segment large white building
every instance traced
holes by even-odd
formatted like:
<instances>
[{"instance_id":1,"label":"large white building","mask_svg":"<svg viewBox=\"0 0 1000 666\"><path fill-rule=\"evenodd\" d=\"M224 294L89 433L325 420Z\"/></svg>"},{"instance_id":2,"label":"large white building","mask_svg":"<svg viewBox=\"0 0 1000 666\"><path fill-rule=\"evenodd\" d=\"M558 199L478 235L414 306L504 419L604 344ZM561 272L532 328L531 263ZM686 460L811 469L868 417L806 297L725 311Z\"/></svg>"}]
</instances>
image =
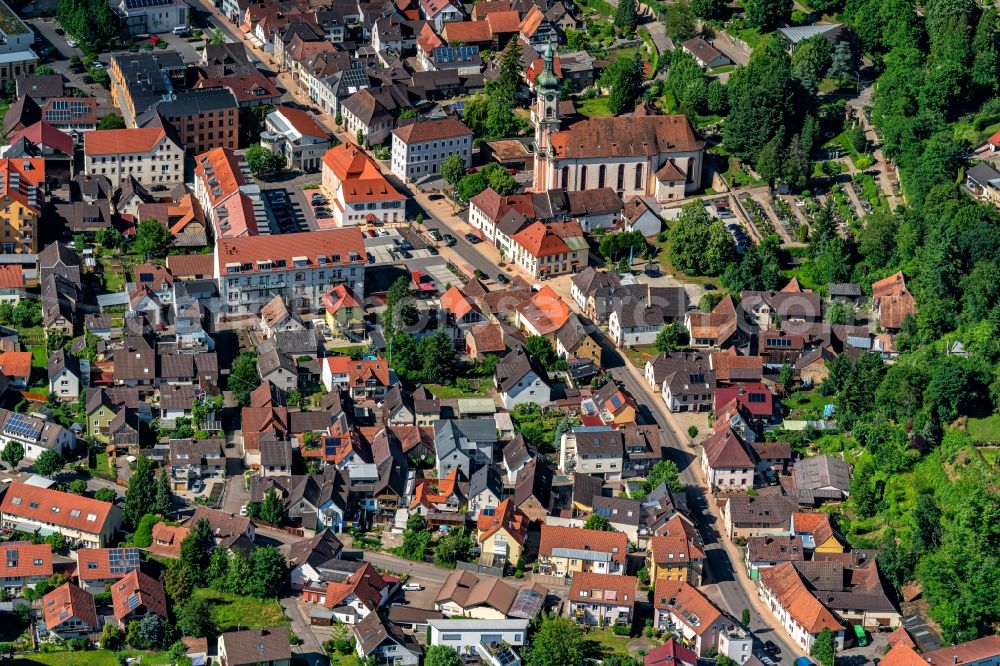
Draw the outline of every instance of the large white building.
<instances>
[{"instance_id":1,"label":"large white building","mask_svg":"<svg viewBox=\"0 0 1000 666\"><path fill-rule=\"evenodd\" d=\"M129 35L156 34L169 32L177 28L189 28L188 16L190 12L190 6L183 0L122 0L117 6L118 13Z\"/></svg>"},{"instance_id":2,"label":"large white building","mask_svg":"<svg viewBox=\"0 0 1000 666\"><path fill-rule=\"evenodd\" d=\"M529 621L528 619L483 620L479 619L445 619L439 620L433 619L428 621L430 628L430 645L435 646L441 645L450 647L460 652L469 652L482 643L505 643L510 646L517 647L524 645Z\"/></svg>"},{"instance_id":3,"label":"large white building","mask_svg":"<svg viewBox=\"0 0 1000 666\"><path fill-rule=\"evenodd\" d=\"M418 121L396 129L392 133L391 166L393 173L404 180L414 180L429 174L438 174L445 159L452 155L458 155L467 169L470 165L473 140L473 132L460 121L454 118Z\"/></svg>"},{"instance_id":4,"label":"large white building","mask_svg":"<svg viewBox=\"0 0 1000 666\"><path fill-rule=\"evenodd\" d=\"M375 162L358 147L345 143L328 150L323 157L322 186L331 199L331 212L338 226L345 227L378 223L396 223L405 221L405 196L396 191L383 175Z\"/></svg>"},{"instance_id":5,"label":"large white building","mask_svg":"<svg viewBox=\"0 0 1000 666\"><path fill-rule=\"evenodd\" d=\"M111 182L116 189L126 177L131 176L144 186L173 185L184 182L184 148L160 127L97 130L84 133L84 173L89 176L105 175Z\"/></svg>"},{"instance_id":6,"label":"large white building","mask_svg":"<svg viewBox=\"0 0 1000 666\"><path fill-rule=\"evenodd\" d=\"M364 268L367 256L361 231L357 229L335 229L320 231L220 239L216 242L214 256L214 276L219 285L223 315L255 314L276 295L282 295L292 311L299 312L319 312L323 307L322 298L334 285L343 284L359 298L364 286Z\"/></svg>"},{"instance_id":7,"label":"large white building","mask_svg":"<svg viewBox=\"0 0 1000 666\"><path fill-rule=\"evenodd\" d=\"M17 77L33 73L38 62L38 57L31 48L34 42L35 36L33 32L6 3L0 1L0 84L14 83Z\"/></svg>"},{"instance_id":8,"label":"large white building","mask_svg":"<svg viewBox=\"0 0 1000 666\"><path fill-rule=\"evenodd\" d=\"M39 414L26 414L0 409L0 452L12 442L20 443L24 451L24 458L28 460L37 460L45 450L51 450L63 456L76 446L76 436L71 430L45 418Z\"/></svg>"},{"instance_id":9,"label":"large white building","mask_svg":"<svg viewBox=\"0 0 1000 666\"><path fill-rule=\"evenodd\" d=\"M562 130L559 109L559 82L553 71L554 53L550 45L543 55L544 69L536 79L536 101L532 111L532 120L535 126L534 191L539 192L559 188L574 191L610 187L626 200L634 195L651 196L662 202L676 200L700 188L705 143L696 137L687 118L682 115L654 116L628 116L587 119Z\"/></svg>"},{"instance_id":10,"label":"large white building","mask_svg":"<svg viewBox=\"0 0 1000 666\"><path fill-rule=\"evenodd\" d=\"M324 154L330 147L329 133L317 123L315 119L305 111L287 106L277 106L265 119L267 131L261 134L261 144L273 152L284 155L288 164L291 168L309 172L318 171Z\"/></svg>"}]
</instances>

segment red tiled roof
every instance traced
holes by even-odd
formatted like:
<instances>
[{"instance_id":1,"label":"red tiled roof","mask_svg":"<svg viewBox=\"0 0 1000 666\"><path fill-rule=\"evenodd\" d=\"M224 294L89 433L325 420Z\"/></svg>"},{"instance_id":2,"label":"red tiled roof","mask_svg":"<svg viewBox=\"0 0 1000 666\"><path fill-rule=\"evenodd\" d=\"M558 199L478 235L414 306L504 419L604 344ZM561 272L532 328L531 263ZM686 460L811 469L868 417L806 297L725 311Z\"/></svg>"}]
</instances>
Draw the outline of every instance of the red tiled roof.
<instances>
[{"instance_id":1,"label":"red tiled roof","mask_svg":"<svg viewBox=\"0 0 1000 666\"><path fill-rule=\"evenodd\" d=\"M675 515L664 526L656 536L651 537L649 546L653 561L657 564L684 563L706 558L701 543L701 539L694 527L687 523L685 519L679 515Z\"/></svg>"},{"instance_id":2,"label":"red tiled roof","mask_svg":"<svg viewBox=\"0 0 1000 666\"><path fill-rule=\"evenodd\" d=\"M612 560L621 563L626 561L628 538L624 533L615 531L600 531L545 524L541 528L539 551L540 556L551 557L553 548L565 548L587 550L611 554Z\"/></svg>"},{"instance_id":3,"label":"red tiled roof","mask_svg":"<svg viewBox=\"0 0 1000 666\"><path fill-rule=\"evenodd\" d=\"M8 553L3 563L3 568L0 572L0 578L18 578L47 577L52 575L53 571L52 551L48 544L35 544L25 541L11 541L3 544L3 548Z\"/></svg>"},{"instance_id":4,"label":"red tiled roof","mask_svg":"<svg viewBox=\"0 0 1000 666\"><path fill-rule=\"evenodd\" d=\"M32 352L9 351L7 352L0 352L0 370L6 375L10 377L29 379L31 374Z\"/></svg>"},{"instance_id":5,"label":"red tiled roof","mask_svg":"<svg viewBox=\"0 0 1000 666\"><path fill-rule=\"evenodd\" d=\"M309 114L306 111L292 107L280 105L275 107L273 110L283 116L294 129L304 136L317 137L327 137L329 133Z\"/></svg>"},{"instance_id":6,"label":"red tiled roof","mask_svg":"<svg viewBox=\"0 0 1000 666\"><path fill-rule=\"evenodd\" d=\"M928 664L923 659L916 651L914 646L909 644L904 643L892 646L882 659L879 665L890 666L925 666Z\"/></svg>"},{"instance_id":7,"label":"red tiled roof","mask_svg":"<svg viewBox=\"0 0 1000 666\"><path fill-rule=\"evenodd\" d=\"M457 287L453 285L440 298L440 304L442 309L454 315L455 319L461 319L475 308L461 291Z\"/></svg>"},{"instance_id":8,"label":"red tiled roof","mask_svg":"<svg viewBox=\"0 0 1000 666\"><path fill-rule=\"evenodd\" d=\"M335 608L353 594L360 601L371 611L377 610L381 602L381 592L387 584L385 580L370 563L366 563L343 582L332 582L328 583L324 605L329 608Z\"/></svg>"},{"instance_id":9,"label":"red tiled roof","mask_svg":"<svg viewBox=\"0 0 1000 666\"><path fill-rule=\"evenodd\" d=\"M731 428L726 428L713 433L703 444L705 455L711 468L740 469L755 469L755 464Z\"/></svg>"},{"instance_id":10,"label":"red tiled roof","mask_svg":"<svg viewBox=\"0 0 1000 666\"><path fill-rule=\"evenodd\" d=\"M0 288L11 289L22 289L24 286L23 268L18 264L4 264L0 266Z\"/></svg>"},{"instance_id":11,"label":"red tiled roof","mask_svg":"<svg viewBox=\"0 0 1000 666\"><path fill-rule=\"evenodd\" d=\"M578 572L574 574L568 596L568 600L591 605L596 604L601 605L634 607L638 582L636 577L632 576L587 572Z\"/></svg>"},{"instance_id":12,"label":"red tiled roof","mask_svg":"<svg viewBox=\"0 0 1000 666\"><path fill-rule=\"evenodd\" d=\"M512 240L523 248L531 255L537 258L566 253L571 251L561 237L550 231L547 225L542 222L535 222L513 235Z\"/></svg>"},{"instance_id":13,"label":"red tiled roof","mask_svg":"<svg viewBox=\"0 0 1000 666\"><path fill-rule=\"evenodd\" d=\"M682 115L621 117L594 118L577 123L552 135L551 142L557 158L579 158L598 157L602 158L650 156L668 152L684 152L700 150L705 143L696 137L687 118Z\"/></svg>"},{"instance_id":14,"label":"red tiled roof","mask_svg":"<svg viewBox=\"0 0 1000 666\"><path fill-rule=\"evenodd\" d=\"M942 647L938 649L924 653L924 660L935 666L948 666L954 664L967 664L985 661L1000 655L1000 635L995 634L955 645Z\"/></svg>"},{"instance_id":15,"label":"red tiled roof","mask_svg":"<svg viewBox=\"0 0 1000 666\"><path fill-rule=\"evenodd\" d=\"M12 145L19 139L23 137L35 144L54 148L67 155L72 156L74 152L72 137L43 120L27 127L8 138L8 142Z\"/></svg>"},{"instance_id":16,"label":"red tiled roof","mask_svg":"<svg viewBox=\"0 0 1000 666\"><path fill-rule=\"evenodd\" d=\"M443 119L418 121L396 129L392 133L405 143L409 144L468 136L472 136L473 132L460 121L454 118L441 118ZM447 26L454 26L456 23L448 23Z\"/></svg>"},{"instance_id":17,"label":"red tiled roof","mask_svg":"<svg viewBox=\"0 0 1000 666\"><path fill-rule=\"evenodd\" d=\"M366 252L361 230L356 228L344 228L317 231L299 232L266 236L248 236L237 238L224 238L217 241L220 272L225 276L227 265L233 263L241 265L240 273L254 273L260 270L257 262L271 262L272 268L275 261L284 260L286 270L293 270L296 259L305 259L305 268L314 268L320 265L317 259L321 255L326 257L326 265L332 268L353 264L363 266L366 262Z\"/></svg>"},{"instance_id":18,"label":"red tiled roof","mask_svg":"<svg viewBox=\"0 0 1000 666\"><path fill-rule=\"evenodd\" d=\"M211 276L214 272L213 263L213 258L211 254L191 254L187 255L168 255L165 263L175 277L191 277L201 275Z\"/></svg>"},{"instance_id":19,"label":"red tiled roof","mask_svg":"<svg viewBox=\"0 0 1000 666\"><path fill-rule=\"evenodd\" d=\"M723 614L721 610L699 590L686 582L669 580L661 577L655 582L654 605L657 610L662 610L673 613L684 623L688 617L696 616L699 623L687 625L691 630L700 635L709 630Z\"/></svg>"},{"instance_id":20,"label":"red tiled roof","mask_svg":"<svg viewBox=\"0 0 1000 666\"><path fill-rule=\"evenodd\" d=\"M683 666L695 666L698 662L697 654L692 650L683 646L673 638L669 638L664 644L649 651L644 658L644 666L676 666L679 664Z\"/></svg>"},{"instance_id":21,"label":"red tiled roof","mask_svg":"<svg viewBox=\"0 0 1000 666\"><path fill-rule=\"evenodd\" d=\"M711 313L692 312L688 315L691 338L713 338L721 342L729 337L735 332L737 324L735 305L731 296L727 295L716 306Z\"/></svg>"},{"instance_id":22,"label":"red tiled roof","mask_svg":"<svg viewBox=\"0 0 1000 666\"><path fill-rule=\"evenodd\" d=\"M140 606L144 607L147 613L154 613L165 618L168 616L163 584L159 581L140 571L134 570L111 586L112 602L113 609L116 619L121 621ZM138 605L134 601L133 597L137 597Z\"/></svg>"},{"instance_id":23,"label":"red tiled roof","mask_svg":"<svg viewBox=\"0 0 1000 666\"><path fill-rule=\"evenodd\" d=\"M0 506L0 514L26 518L76 530L90 534L99 533L115 507L109 503L72 494L25 484L13 481L9 486Z\"/></svg>"},{"instance_id":24,"label":"red tiled roof","mask_svg":"<svg viewBox=\"0 0 1000 666\"><path fill-rule=\"evenodd\" d=\"M473 44L481 42L489 42L492 38L491 24L487 21L452 21L445 24L442 35L447 42L452 45L461 44Z\"/></svg>"},{"instance_id":25,"label":"red tiled roof","mask_svg":"<svg viewBox=\"0 0 1000 666\"><path fill-rule=\"evenodd\" d=\"M150 153L165 136L164 130L158 127L108 130L92 130L84 134L84 154L88 156L146 153Z\"/></svg>"},{"instance_id":26,"label":"red tiled roof","mask_svg":"<svg viewBox=\"0 0 1000 666\"><path fill-rule=\"evenodd\" d=\"M222 147L218 147L201 154L196 157L195 177L201 179L204 183L210 206L215 207L219 202L237 192L240 187L247 184L240 168L240 159L235 153Z\"/></svg>"},{"instance_id":27,"label":"red tiled roof","mask_svg":"<svg viewBox=\"0 0 1000 666\"><path fill-rule=\"evenodd\" d=\"M93 595L77 586L68 582L43 596L42 605L46 627L50 629L57 627L60 623L74 617L83 622L89 627L94 629L98 629L98 619Z\"/></svg>"},{"instance_id":28,"label":"red tiled roof","mask_svg":"<svg viewBox=\"0 0 1000 666\"><path fill-rule=\"evenodd\" d=\"M361 386L365 384L367 380L373 378L377 380L380 385L389 387L389 364L382 358L374 360L367 360L351 361L348 368L349 382L349 386Z\"/></svg>"},{"instance_id":29,"label":"red tiled roof","mask_svg":"<svg viewBox=\"0 0 1000 666\"><path fill-rule=\"evenodd\" d=\"M374 160L354 145L345 143L328 150L323 157L324 169L330 169L341 184L343 198L345 202L366 202L404 200L405 196L396 191L381 172Z\"/></svg>"},{"instance_id":30,"label":"red tiled roof","mask_svg":"<svg viewBox=\"0 0 1000 666\"><path fill-rule=\"evenodd\" d=\"M760 570L760 582L769 589L781 605L796 622L811 634L816 634L824 628L828 628L835 632L843 628L834 615L810 592L792 563L787 562L771 567Z\"/></svg>"},{"instance_id":31,"label":"red tiled roof","mask_svg":"<svg viewBox=\"0 0 1000 666\"><path fill-rule=\"evenodd\" d=\"M428 508L435 504L445 503L457 490L457 475L458 469L454 468L444 479L433 479L427 478L417 479L414 491L413 498L410 503L410 509L422 505Z\"/></svg>"},{"instance_id":32,"label":"red tiled roof","mask_svg":"<svg viewBox=\"0 0 1000 666\"><path fill-rule=\"evenodd\" d=\"M770 417L773 413L773 395L770 390L765 384L757 382L746 382L725 386L720 386L715 391L715 405L727 405L731 400L735 399L749 411L753 416Z\"/></svg>"},{"instance_id":33,"label":"red tiled roof","mask_svg":"<svg viewBox=\"0 0 1000 666\"><path fill-rule=\"evenodd\" d=\"M281 94L270 80L260 72L250 74L201 79L197 84L197 88L213 88L220 87L229 89L234 95L239 103L262 100L270 100L276 98L280 98ZM264 94L254 94L259 91L264 91Z\"/></svg>"},{"instance_id":34,"label":"red tiled roof","mask_svg":"<svg viewBox=\"0 0 1000 666\"><path fill-rule=\"evenodd\" d=\"M524 545L529 519L510 499L506 499L497 507L491 516L481 512L477 520L478 538L480 543L484 542L499 530L504 529L519 544Z\"/></svg>"},{"instance_id":35,"label":"red tiled roof","mask_svg":"<svg viewBox=\"0 0 1000 666\"><path fill-rule=\"evenodd\" d=\"M529 321L539 334L544 335L558 331L566 322L570 313L569 308L555 291L546 284L542 289L535 293L525 301L517 305L515 309L521 317Z\"/></svg>"},{"instance_id":36,"label":"red tiled roof","mask_svg":"<svg viewBox=\"0 0 1000 666\"><path fill-rule=\"evenodd\" d=\"M180 554L180 544L189 532L189 528L178 526L171 526L164 523L157 523L152 530L152 542L148 550L152 553L165 557L172 558L179 558Z\"/></svg>"},{"instance_id":37,"label":"red tiled roof","mask_svg":"<svg viewBox=\"0 0 1000 666\"><path fill-rule=\"evenodd\" d=\"M520 15L517 11L511 10L502 10L488 12L485 19L490 25L491 29L494 34L509 34L518 32L521 19ZM482 3L478 3L473 7L477 7Z\"/></svg>"},{"instance_id":38,"label":"red tiled roof","mask_svg":"<svg viewBox=\"0 0 1000 666\"><path fill-rule=\"evenodd\" d=\"M345 285L341 284L334 287L324 295L322 300L328 313L333 314L344 308L352 308L361 307L360 304L349 289Z\"/></svg>"},{"instance_id":39,"label":"red tiled roof","mask_svg":"<svg viewBox=\"0 0 1000 666\"><path fill-rule=\"evenodd\" d=\"M127 555L134 556L135 566L138 566L139 549L131 548L127 549L117 548L82 548L77 551L78 555L77 577L81 584L86 581L95 581L121 578L128 573L127 569L113 571L111 566L112 554L125 556ZM126 555L125 551L134 551Z\"/></svg>"},{"instance_id":40,"label":"red tiled roof","mask_svg":"<svg viewBox=\"0 0 1000 666\"><path fill-rule=\"evenodd\" d=\"M545 17L543 12L535 5L533 5L522 21L519 27L520 33L526 37L531 37L537 31Z\"/></svg>"}]
</instances>

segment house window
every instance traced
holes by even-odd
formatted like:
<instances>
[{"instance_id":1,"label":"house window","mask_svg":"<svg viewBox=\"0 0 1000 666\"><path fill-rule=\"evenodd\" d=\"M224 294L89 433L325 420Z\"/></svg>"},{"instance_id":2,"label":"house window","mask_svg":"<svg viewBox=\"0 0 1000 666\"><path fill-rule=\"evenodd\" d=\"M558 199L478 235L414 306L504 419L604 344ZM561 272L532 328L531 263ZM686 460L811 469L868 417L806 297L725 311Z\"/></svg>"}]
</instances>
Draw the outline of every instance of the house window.
<instances>
[{"instance_id":1,"label":"house window","mask_svg":"<svg viewBox=\"0 0 1000 666\"><path fill-rule=\"evenodd\" d=\"M643 165L637 163L635 173L635 183L634 188L637 190L643 190Z\"/></svg>"},{"instance_id":2,"label":"house window","mask_svg":"<svg viewBox=\"0 0 1000 666\"><path fill-rule=\"evenodd\" d=\"M623 191L624 187L625 167L624 164L620 164L618 168L617 181L617 189Z\"/></svg>"},{"instance_id":3,"label":"house window","mask_svg":"<svg viewBox=\"0 0 1000 666\"><path fill-rule=\"evenodd\" d=\"M606 166L602 164L599 168L598 177L598 188L602 188L605 186Z\"/></svg>"}]
</instances>

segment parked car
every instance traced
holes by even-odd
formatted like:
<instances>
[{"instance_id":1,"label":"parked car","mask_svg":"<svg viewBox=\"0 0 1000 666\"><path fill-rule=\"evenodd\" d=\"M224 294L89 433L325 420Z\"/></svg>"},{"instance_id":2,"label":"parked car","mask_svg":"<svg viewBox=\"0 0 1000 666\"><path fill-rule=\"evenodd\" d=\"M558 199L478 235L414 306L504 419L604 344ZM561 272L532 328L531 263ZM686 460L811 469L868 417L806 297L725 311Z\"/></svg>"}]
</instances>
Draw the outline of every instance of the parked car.
<instances>
[{"instance_id":1,"label":"parked car","mask_svg":"<svg viewBox=\"0 0 1000 666\"><path fill-rule=\"evenodd\" d=\"M470 233L465 234L465 239L471 244L475 244L480 242L480 239L474 234L470 232Z\"/></svg>"},{"instance_id":2,"label":"parked car","mask_svg":"<svg viewBox=\"0 0 1000 666\"><path fill-rule=\"evenodd\" d=\"M196 479L191 486L191 491L197 494L204 490L204 482L200 479Z\"/></svg>"},{"instance_id":3,"label":"parked car","mask_svg":"<svg viewBox=\"0 0 1000 666\"><path fill-rule=\"evenodd\" d=\"M782 649L778 646L773 641L769 640L764 643L764 648L768 653L773 654L780 654Z\"/></svg>"},{"instance_id":4,"label":"parked car","mask_svg":"<svg viewBox=\"0 0 1000 666\"><path fill-rule=\"evenodd\" d=\"M403 591L420 591L424 589L422 585L415 583L407 583L402 586Z\"/></svg>"},{"instance_id":5,"label":"parked car","mask_svg":"<svg viewBox=\"0 0 1000 666\"><path fill-rule=\"evenodd\" d=\"M450 234L446 234L442 237L445 244L449 247L454 246L458 241Z\"/></svg>"},{"instance_id":6,"label":"parked car","mask_svg":"<svg viewBox=\"0 0 1000 666\"><path fill-rule=\"evenodd\" d=\"M75 48L78 46L78 42L72 39L68 39L67 38L66 43L70 48Z\"/></svg>"},{"instance_id":7,"label":"parked car","mask_svg":"<svg viewBox=\"0 0 1000 666\"><path fill-rule=\"evenodd\" d=\"M248 513L247 505L245 504L240 507L240 516L242 517L246 517Z\"/></svg>"},{"instance_id":8,"label":"parked car","mask_svg":"<svg viewBox=\"0 0 1000 666\"><path fill-rule=\"evenodd\" d=\"M432 246L429 246L425 249L427 249L428 253L434 256L440 255L438 249Z\"/></svg>"},{"instance_id":9,"label":"parked car","mask_svg":"<svg viewBox=\"0 0 1000 666\"><path fill-rule=\"evenodd\" d=\"M505 285L510 283L511 282L510 278L506 275L502 273L501 273L497 275L497 281Z\"/></svg>"},{"instance_id":10,"label":"parked car","mask_svg":"<svg viewBox=\"0 0 1000 666\"><path fill-rule=\"evenodd\" d=\"M100 61L96 60L91 63L91 67L96 70L103 70L105 69L105 65Z\"/></svg>"}]
</instances>

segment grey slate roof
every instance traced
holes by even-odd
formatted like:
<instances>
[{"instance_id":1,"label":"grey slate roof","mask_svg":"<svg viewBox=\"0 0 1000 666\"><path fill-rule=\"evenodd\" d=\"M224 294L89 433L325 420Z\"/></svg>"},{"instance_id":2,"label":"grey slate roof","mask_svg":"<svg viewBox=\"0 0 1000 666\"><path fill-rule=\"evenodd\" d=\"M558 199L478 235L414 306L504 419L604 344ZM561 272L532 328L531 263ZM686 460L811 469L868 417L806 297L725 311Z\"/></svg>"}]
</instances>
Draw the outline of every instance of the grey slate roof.
<instances>
[{"instance_id":1,"label":"grey slate roof","mask_svg":"<svg viewBox=\"0 0 1000 666\"><path fill-rule=\"evenodd\" d=\"M827 487L832 487L845 492L849 491L850 481L850 468L846 462L833 456L823 455L801 460L795 464L793 471L797 489L812 490Z\"/></svg>"},{"instance_id":2,"label":"grey slate roof","mask_svg":"<svg viewBox=\"0 0 1000 666\"><path fill-rule=\"evenodd\" d=\"M502 479L499 471L495 465L486 465L472 474L469 489L469 497L472 498L486 491L490 491L498 498L502 498L503 484Z\"/></svg>"}]
</instances>

